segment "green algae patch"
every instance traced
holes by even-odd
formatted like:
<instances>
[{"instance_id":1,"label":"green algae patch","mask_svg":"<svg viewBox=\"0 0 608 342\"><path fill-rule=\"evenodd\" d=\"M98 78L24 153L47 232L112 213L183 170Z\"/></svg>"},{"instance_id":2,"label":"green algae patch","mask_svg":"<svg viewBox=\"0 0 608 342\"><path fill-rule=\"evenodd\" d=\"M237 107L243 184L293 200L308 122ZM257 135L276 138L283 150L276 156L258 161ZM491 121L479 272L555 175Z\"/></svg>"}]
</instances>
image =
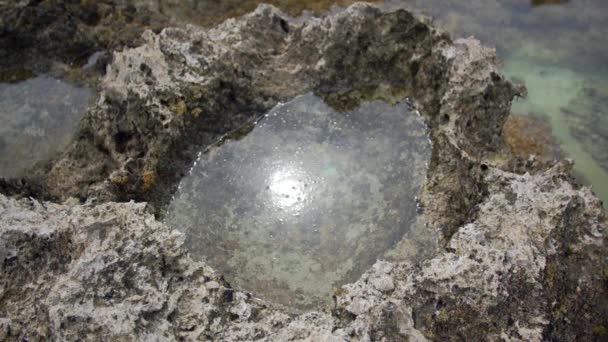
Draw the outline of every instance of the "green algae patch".
<instances>
[{"instance_id":1,"label":"green algae patch","mask_svg":"<svg viewBox=\"0 0 608 342\"><path fill-rule=\"evenodd\" d=\"M255 127L244 129L248 134L235 134L236 140L227 139L204 151L188 176L183 179L167 214L166 223L186 234L186 244L192 254L204 260L227 276L229 282L264 298L282 304L303 309L319 308L329 303L332 289L355 280L389 249L397 243L409 229L416 216L416 196L426 178L426 171L431 149L423 119L405 103L391 105L380 101L366 102L349 112L337 112L316 95L308 94L276 107L260 120Z\"/></svg>"}]
</instances>

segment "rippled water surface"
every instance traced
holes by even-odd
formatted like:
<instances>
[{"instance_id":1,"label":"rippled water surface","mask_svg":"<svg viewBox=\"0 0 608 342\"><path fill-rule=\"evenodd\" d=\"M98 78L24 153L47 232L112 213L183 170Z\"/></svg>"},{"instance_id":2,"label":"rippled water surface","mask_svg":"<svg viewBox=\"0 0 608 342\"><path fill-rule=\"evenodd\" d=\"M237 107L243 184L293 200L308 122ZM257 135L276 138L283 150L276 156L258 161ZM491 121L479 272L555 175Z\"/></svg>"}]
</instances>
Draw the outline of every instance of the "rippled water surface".
<instances>
[{"instance_id":1,"label":"rippled water surface","mask_svg":"<svg viewBox=\"0 0 608 342\"><path fill-rule=\"evenodd\" d=\"M351 112L337 112L315 95L308 94L276 107L261 120L248 135L229 140L204 152L190 174L181 183L167 215L169 225L186 233L186 243L192 254L206 261L227 276L231 283L276 302L302 308L311 308L327 304L332 288L355 280L408 231L416 216L416 196L425 179L427 162L430 157L430 145L422 118L403 103L393 106L378 101L365 103Z\"/></svg>"},{"instance_id":2,"label":"rippled water surface","mask_svg":"<svg viewBox=\"0 0 608 342\"><path fill-rule=\"evenodd\" d=\"M0 149L0 177L21 177L23 171L32 166L37 162L48 159L52 154L58 152L70 139L93 96L92 92L88 89L75 86L48 76L43 75L14 83L0 83Z\"/></svg>"}]
</instances>

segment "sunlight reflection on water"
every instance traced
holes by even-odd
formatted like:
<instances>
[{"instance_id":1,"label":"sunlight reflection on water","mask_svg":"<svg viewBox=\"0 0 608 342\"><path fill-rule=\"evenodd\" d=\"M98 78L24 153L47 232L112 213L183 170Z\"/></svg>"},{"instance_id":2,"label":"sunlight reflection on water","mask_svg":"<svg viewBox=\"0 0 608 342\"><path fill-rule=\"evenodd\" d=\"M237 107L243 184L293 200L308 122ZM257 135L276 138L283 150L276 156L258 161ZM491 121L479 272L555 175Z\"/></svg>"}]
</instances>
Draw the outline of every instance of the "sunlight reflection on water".
<instances>
[{"instance_id":1,"label":"sunlight reflection on water","mask_svg":"<svg viewBox=\"0 0 608 342\"><path fill-rule=\"evenodd\" d=\"M262 119L248 135L234 141L229 140L203 154L188 176L183 179L168 211L167 221L169 225L186 233L186 244L193 255L204 259L223 273L234 284L277 302L302 308L310 308L329 303L331 288L354 280L408 231L416 215L416 196L425 179L427 163L430 156L430 144L422 118L405 103L392 106L380 101L365 103L352 112L336 112L312 93L278 106Z\"/></svg>"}]
</instances>

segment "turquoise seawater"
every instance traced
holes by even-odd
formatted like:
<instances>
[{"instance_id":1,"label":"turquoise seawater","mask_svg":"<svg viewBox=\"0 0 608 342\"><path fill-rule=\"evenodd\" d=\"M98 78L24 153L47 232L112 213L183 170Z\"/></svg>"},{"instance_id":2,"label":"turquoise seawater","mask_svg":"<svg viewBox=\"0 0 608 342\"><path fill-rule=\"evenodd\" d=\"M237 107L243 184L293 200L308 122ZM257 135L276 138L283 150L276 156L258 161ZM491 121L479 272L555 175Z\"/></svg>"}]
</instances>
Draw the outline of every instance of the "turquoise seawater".
<instances>
[{"instance_id":1,"label":"turquoise seawater","mask_svg":"<svg viewBox=\"0 0 608 342\"><path fill-rule=\"evenodd\" d=\"M527 98L518 100L513 104L513 113L523 115L535 113L548 117L552 126L552 133L557 139L566 157L575 159L575 171L582 183L589 184L606 205L608 201L608 1L602 0L551 0L495 0L473 1L439 0L416 0L412 1L392 1L386 2L394 6L406 5L433 17L438 25L456 37L474 36L482 41L485 45L495 47L503 65L503 73L513 80L525 83L529 93Z\"/></svg>"}]
</instances>

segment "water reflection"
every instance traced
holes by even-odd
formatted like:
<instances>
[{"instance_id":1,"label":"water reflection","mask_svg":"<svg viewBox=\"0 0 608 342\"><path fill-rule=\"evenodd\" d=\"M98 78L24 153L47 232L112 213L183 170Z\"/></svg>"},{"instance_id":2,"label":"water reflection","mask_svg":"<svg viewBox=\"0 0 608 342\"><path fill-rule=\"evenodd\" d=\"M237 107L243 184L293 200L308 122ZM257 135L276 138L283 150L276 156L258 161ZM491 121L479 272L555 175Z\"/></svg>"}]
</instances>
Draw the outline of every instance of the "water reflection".
<instances>
[{"instance_id":1,"label":"water reflection","mask_svg":"<svg viewBox=\"0 0 608 342\"><path fill-rule=\"evenodd\" d=\"M271 193L272 201L274 206L282 210L287 210L296 211L301 209L303 203L307 198L307 187L306 180L307 176L304 172L293 167L288 166L286 167L282 167L271 174L268 181L269 185L268 188Z\"/></svg>"},{"instance_id":2,"label":"water reflection","mask_svg":"<svg viewBox=\"0 0 608 342\"><path fill-rule=\"evenodd\" d=\"M0 83L0 142L0 177L21 177L23 171L37 162L48 158L54 153L58 151L67 143L75 129L79 120L84 114L86 107L92 99L92 92L85 88L80 88L48 76L43 75L16 83Z\"/></svg>"},{"instance_id":3,"label":"water reflection","mask_svg":"<svg viewBox=\"0 0 608 342\"><path fill-rule=\"evenodd\" d=\"M236 285L278 302L302 308L310 308L328 303L331 287L357 279L375 260L400 239L410 226L416 215L415 197L425 178L427 161L430 156L430 146L422 119L404 103L393 106L383 102L369 102L350 112L336 112L315 95L307 94L275 108L245 137L213 148L203 155L191 172L182 182L167 215L167 223L187 234L187 245L192 254L208 261Z\"/></svg>"}]
</instances>

